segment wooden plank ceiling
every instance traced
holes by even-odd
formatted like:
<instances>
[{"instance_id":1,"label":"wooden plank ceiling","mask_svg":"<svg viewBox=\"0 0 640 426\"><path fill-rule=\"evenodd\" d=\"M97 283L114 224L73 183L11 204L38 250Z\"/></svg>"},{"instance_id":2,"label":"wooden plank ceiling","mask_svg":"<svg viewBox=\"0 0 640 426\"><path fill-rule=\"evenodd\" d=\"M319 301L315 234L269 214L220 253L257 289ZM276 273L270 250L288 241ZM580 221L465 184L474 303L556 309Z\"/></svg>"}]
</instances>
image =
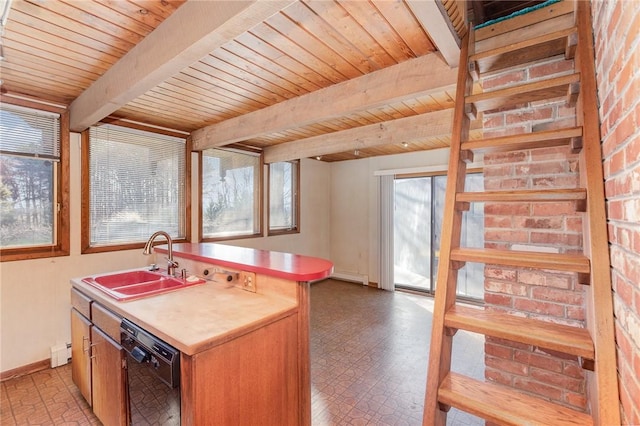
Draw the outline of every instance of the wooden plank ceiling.
<instances>
[{"instance_id":1,"label":"wooden plank ceiling","mask_svg":"<svg viewBox=\"0 0 640 426\"><path fill-rule=\"evenodd\" d=\"M217 2L174 0L12 0L2 39L4 58L1 62L2 100L36 99L70 108L72 130L80 131L99 120L140 123L192 134L196 150L217 146L248 147L264 151L268 162L313 156L328 162L444 147L449 145L450 119L455 89L457 42L465 30L463 16L456 0L246 1Z\"/></svg>"}]
</instances>

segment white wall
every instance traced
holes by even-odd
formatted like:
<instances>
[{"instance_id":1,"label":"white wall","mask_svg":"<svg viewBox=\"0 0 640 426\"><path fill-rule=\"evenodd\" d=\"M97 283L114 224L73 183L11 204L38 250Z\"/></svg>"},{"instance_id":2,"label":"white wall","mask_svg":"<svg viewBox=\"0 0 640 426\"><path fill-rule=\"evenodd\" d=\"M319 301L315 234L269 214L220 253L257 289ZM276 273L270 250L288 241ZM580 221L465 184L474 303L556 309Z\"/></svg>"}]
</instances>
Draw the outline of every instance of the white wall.
<instances>
[{"instance_id":1,"label":"white wall","mask_svg":"<svg viewBox=\"0 0 640 426\"><path fill-rule=\"evenodd\" d=\"M71 220L71 256L9 262L0 262L0 371L4 372L49 358L51 346L70 342L69 294L71 278L103 272L140 267L150 263L151 259L142 255L140 250L134 250L80 255L80 216L81 212L80 197L80 138L78 134L71 134L71 151L70 162L71 184L70 204ZM250 247L292 252L321 257L329 257L330 252L329 237L329 214L330 198L329 185L330 165L312 160L303 160L301 166L302 209L301 214L301 233L275 237L244 240L237 240L234 244ZM197 231L197 221L191 221L196 225L192 228Z\"/></svg>"},{"instance_id":2,"label":"white wall","mask_svg":"<svg viewBox=\"0 0 640 426\"><path fill-rule=\"evenodd\" d=\"M331 178L331 211L330 215L331 231L331 244L330 259L334 261L336 273L355 278L366 276L373 282L378 282L378 247L379 225L378 198L378 178L374 173L387 170L404 170L409 172L413 169L432 167L445 171L447 166L449 149L434 150L332 163Z\"/></svg>"}]
</instances>

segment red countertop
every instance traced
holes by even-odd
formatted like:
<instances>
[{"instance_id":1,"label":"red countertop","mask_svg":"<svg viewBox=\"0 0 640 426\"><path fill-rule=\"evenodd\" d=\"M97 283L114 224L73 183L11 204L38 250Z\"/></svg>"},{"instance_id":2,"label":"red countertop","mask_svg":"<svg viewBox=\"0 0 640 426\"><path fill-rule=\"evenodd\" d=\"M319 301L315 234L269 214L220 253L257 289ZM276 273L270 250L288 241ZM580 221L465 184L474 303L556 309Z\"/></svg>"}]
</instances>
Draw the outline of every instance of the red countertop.
<instances>
[{"instance_id":1,"label":"red countertop","mask_svg":"<svg viewBox=\"0 0 640 426\"><path fill-rule=\"evenodd\" d=\"M333 263L326 259L273 251L246 248L214 243L175 243L173 247L173 257L181 257L193 260L266 275L296 281L311 281L326 278L333 272ZM168 250L168 245L160 245L153 248L159 252L167 254Z\"/></svg>"}]
</instances>

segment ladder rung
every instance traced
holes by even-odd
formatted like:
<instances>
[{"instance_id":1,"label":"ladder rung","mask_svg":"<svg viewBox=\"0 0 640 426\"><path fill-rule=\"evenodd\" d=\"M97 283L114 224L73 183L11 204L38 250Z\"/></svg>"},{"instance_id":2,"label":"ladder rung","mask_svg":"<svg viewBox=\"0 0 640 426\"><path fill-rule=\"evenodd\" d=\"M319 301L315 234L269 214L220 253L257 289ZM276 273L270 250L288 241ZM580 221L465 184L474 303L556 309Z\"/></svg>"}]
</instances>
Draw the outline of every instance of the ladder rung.
<instances>
[{"instance_id":1,"label":"ladder rung","mask_svg":"<svg viewBox=\"0 0 640 426\"><path fill-rule=\"evenodd\" d=\"M496 191L470 192L458 193L456 196L456 201L469 202L551 202L574 201L582 201L586 200L586 189L582 188L573 188L571 189L526 190L518 191Z\"/></svg>"},{"instance_id":2,"label":"ladder rung","mask_svg":"<svg viewBox=\"0 0 640 426\"><path fill-rule=\"evenodd\" d=\"M474 63L477 72L482 73L493 72L511 67L519 64L523 64L558 55L563 54L567 51L567 45L572 42L572 36L576 33L577 29L575 27L517 42L471 55L469 61Z\"/></svg>"},{"instance_id":3,"label":"ladder rung","mask_svg":"<svg viewBox=\"0 0 640 426\"><path fill-rule=\"evenodd\" d=\"M587 329L552 323L511 315L507 313L463 306L455 305L445 314L445 325L450 328L465 330L494 337L536 346L591 360L593 360L595 355L593 342Z\"/></svg>"},{"instance_id":4,"label":"ladder rung","mask_svg":"<svg viewBox=\"0 0 640 426\"><path fill-rule=\"evenodd\" d=\"M528 133L487 139L473 140L462 143L462 149L472 151L476 153L483 152L500 152L516 150L569 145L572 139L582 137L582 127L574 127L538 132Z\"/></svg>"},{"instance_id":5,"label":"ladder rung","mask_svg":"<svg viewBox=\"0 0 640 426\"><path fill-rule=\"evenodd\" d=\"M565 96L571 84L579 82L580 77L579 73L573 74L515 86L503 89L471 95L465 99L466 104L473 104L476 110L480 112L495 109L502 107L508 107L520 104Z\"/></svg>"},{"instance_id":6,"label":"ladder rung","mask_svg":"<svg viewBox=\"0 0 640 426\"><path fill-rule=\"evenodd\" d=\"M593 421L590 415L538 398L496 384L478 381L456 373L450 372L443 380L438 391L438 401L443 404L455 407L487 420L500 424L517 426L524 425L564 425L587 426L593 425Z\"/></svg>"},{"instance_id":7,"label":"ladder rung","mask_svg":"<svg viewBox=\"0 0 640 426\"><path fill-rule=\"evenodd\" d=\"M451 260L465 262L475 262L489 264L493 264L563 271L576 272L582 274L590 274L590 262L588 258L582 255L522 251L493 249L489 248L480 249L474 248L456 248L451 250Z\"/></svg>"}]
</instances>

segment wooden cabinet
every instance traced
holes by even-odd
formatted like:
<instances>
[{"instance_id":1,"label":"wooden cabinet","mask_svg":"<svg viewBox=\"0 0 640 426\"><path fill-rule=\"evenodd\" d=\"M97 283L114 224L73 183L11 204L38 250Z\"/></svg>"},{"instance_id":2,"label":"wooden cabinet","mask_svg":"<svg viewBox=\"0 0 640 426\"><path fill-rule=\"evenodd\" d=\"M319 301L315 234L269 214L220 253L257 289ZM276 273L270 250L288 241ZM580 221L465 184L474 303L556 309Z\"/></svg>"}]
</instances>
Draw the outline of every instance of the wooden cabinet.
<instances>
[{"instance_id":1,"label":"wooden cabinet","mask_svg":"<svg viewBox=\"0 0 640 426\"><path fill-rule=\"evenodd\" d=\"M256 274L250 278L251 285L241 278L233 288L221 283L205 284L190 291L176 292L170 297L149 298L125 304L110 305L108 299L96 297L85 310L91 312L86 321L74 320L79 348L89 326L93 410L106 426L124 424L129 417L127 399L126 370L122 370L124 355L120 345L120 318L112 313L116 311L128 318L138 318L141 327L178 330L167 341L182 351L180 355L180 401L182 426L217 425L252 425L307 426L311 424L311 397L309 347L309 283ZM180 259L181 266L193 271L214 270L215 266ZM179 322L180 327L167 323L168 319ZM198 326L203 321L213 326ZM75 283L82 290L82 283ZM183 330L186 336L178 335Z\"/></svg>"},{"instance_id":2,"label":"wooden cabinet","mask_svg":"<svg viewBox=\"0 0 640 426\"><path fill-rule=\"evenodd\" d=\"M71 294L72 305L71 316L72 342L72 379L92 408L94 413L105 426L128 425L128 406L126 392L125 352L119 344L119 330L120 318L73 288Z\"/></svg>"},{"instance_id":3,"label":"wooden cabinet","mask_svg":"<svg viewBox=\"0 0 640 426\"><path fill-rule=\"evenodd\" d=\"M309 423L300 420L302 415L297 339L297 316L293 314L242 336L192 356L181 355L182 426L211 424L220 425L257 425L261 424L298 426Z\"/></svg>"},{"instance_id":4,"label":"wooden cabinet","mask_svg":"<svg viewBox=\"0 0 640 426\"><path fill-rule=\"evenodd\" d=\"M105 426L127 424L126 378L123 367L124 353L121 346L114 341L98 328L94 326L91 331L91 354L93 409L94 414L98 417Z\"/></svg>"},{"instance_id":5,"label":"wooden cabinet","mask_svg":"<svg viewBox=\"0 0 640 426\"><path fill-rule=\"evenodd\" d=\"M272 316L234 330L216 344L190 355L183 352L181 356L181 426L218 425L256 425L309 426L311 422L311 397L309 343L309 284L257 274L252 288L256 293L294 301L293 308L283 312L276 318ZM187 260L181 258L180 263L193 270L202 270L206 265L189 265Z\"/></svg>"},{"instance_id":6,"label":"wooden cabinet","mask_svg":"<svg viewBox=\"0 0 640 426\"><path fill-rule=\"evenodd\" d=\"M91 340L91 322L86 318L76 309L72 308L71 313L72 369L72 380L78 387L82 395L90 405L92 400L91 389L91 362L89 353Z\"/></svg>"}]
</instances>

